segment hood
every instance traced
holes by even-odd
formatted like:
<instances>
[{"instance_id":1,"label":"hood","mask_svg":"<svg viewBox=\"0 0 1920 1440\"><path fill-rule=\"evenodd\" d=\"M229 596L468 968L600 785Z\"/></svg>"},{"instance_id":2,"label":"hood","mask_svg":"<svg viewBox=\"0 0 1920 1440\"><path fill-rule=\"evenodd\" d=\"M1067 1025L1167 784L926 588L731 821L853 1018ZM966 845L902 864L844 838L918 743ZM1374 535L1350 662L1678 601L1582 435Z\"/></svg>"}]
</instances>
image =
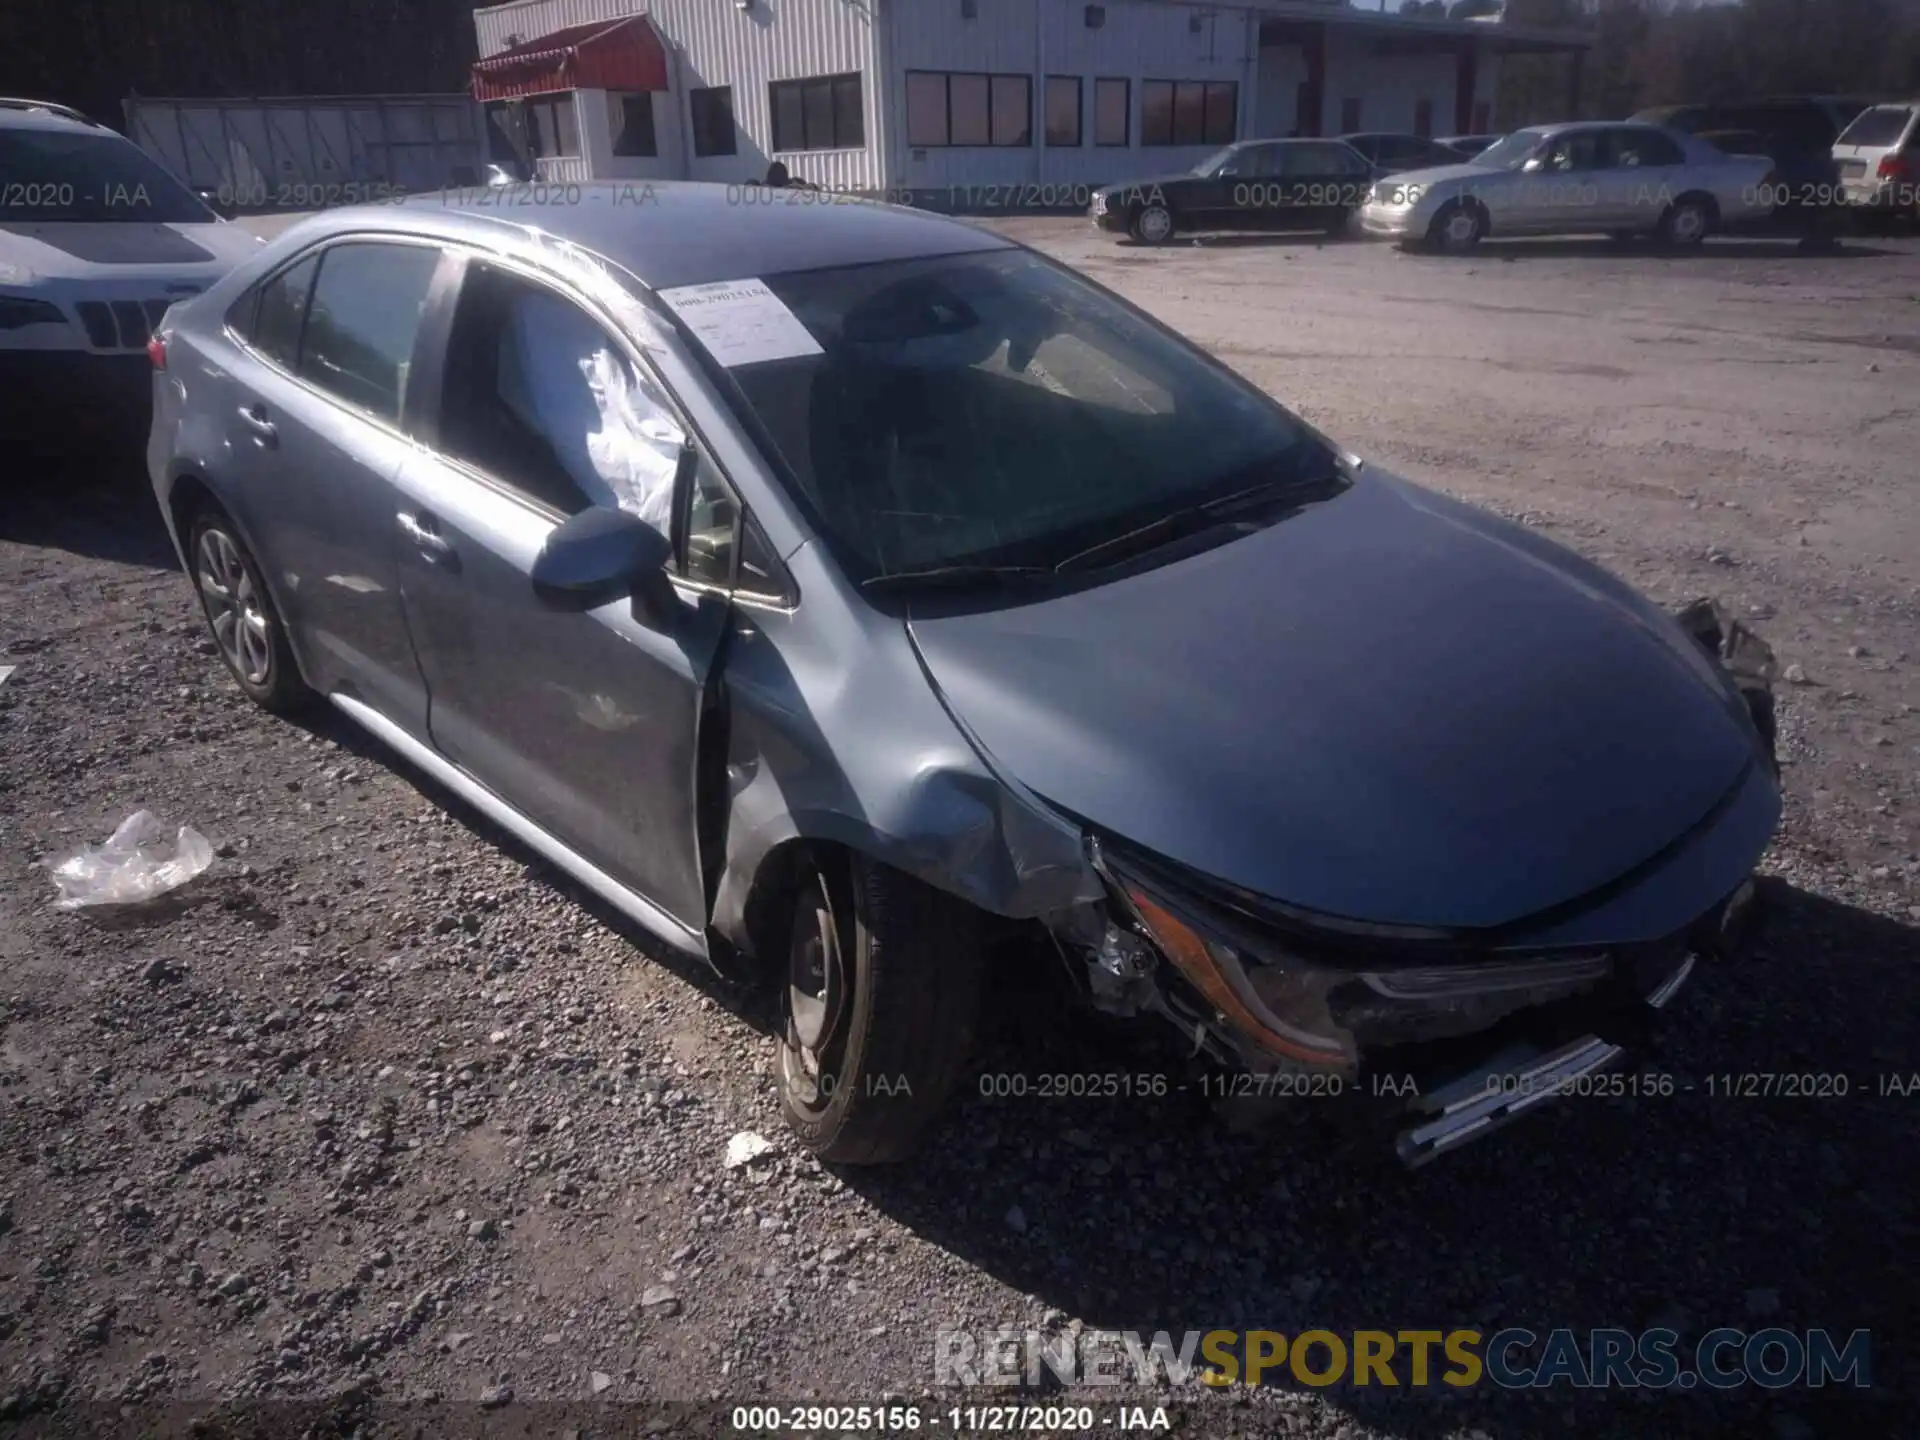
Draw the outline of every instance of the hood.
<instances>
[{"instance_id":1,"label":"hood","mask_svg":"<svg viewBox=\"0 0 1920 1440\"><path fill-rule=\"evenodd\" d=\"M1757 751L1738 699L1702 652L1660 612L1604 572L1531 533L1367 467L1345 494L1234 542L1088 590L992 612L913 619L909 626L934 683L992 763L1032 791L1095 828L1238 887L1328 916L1443 928L1490 928L1532 916L1615 880L1699 823L1739 780Z\"/></svg>"},{"instance_id":2,"label":"hood","mask_svg":"<svg viewBox=\"0 0 1920 1440\"><path fill-rule=\"evenodd\" d=\"M1440 166L1400 171L1388 177L1395 186L1419 185L1424 187L1464 181L1482 183L1499 180L1519 173L1467 163L1458 163Z\"/></svg>"},{"instance_id":3,"label":"hood","mask_svg":"<svg viewBox=\"0 0 1920 1440\"><path fill-rule=\"evenodd\" d=\"M37 281L151 277L212 280L227 272L257 252L262 242L243 226L218 222L202 224L169 224L134 222L15 222L0 223L0 282L18 285Z\"/></svg>"}]
</instances>

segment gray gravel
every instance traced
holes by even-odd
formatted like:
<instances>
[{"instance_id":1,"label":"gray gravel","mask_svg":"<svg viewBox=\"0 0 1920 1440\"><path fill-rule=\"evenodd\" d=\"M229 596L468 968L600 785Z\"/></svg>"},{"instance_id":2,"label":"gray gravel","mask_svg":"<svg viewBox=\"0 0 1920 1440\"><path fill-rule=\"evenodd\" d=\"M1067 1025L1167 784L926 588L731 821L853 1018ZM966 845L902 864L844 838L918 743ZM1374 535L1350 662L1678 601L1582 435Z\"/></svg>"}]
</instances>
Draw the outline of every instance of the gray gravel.
<instances>
[{"instance_id":1,"label":"gray gravel","mask_svg":"<svg viewBox=\"0 0 1920 1440\"><path fill-rule=\"evenodd\" d=\"M1913 486L1920 342L1920 245L1894 239L1852 258L1812 261L1747 247L1687 261L1536 246L1453 265L1370 248L1258 243L1134 251L1055 221L1012 227L1139 298L1368 455L1545 528L1669 602L1714 592L1773 640L1788 671L1780 702L1790 798L1757 956L1737 969L1707 969L1677 1003L1656 1068L1697 1086L1668 1098L1583 1100L1409 1177L1331 1101L1278 1133L1236 1134L1191 1100L964 1100L919 1163L879 1173L825 1171L788 1142L772 1095L766 1004L669 955L341 723L286 724L252 710L227 679L145 510L120 498L12 502L0 534L0 767L0 1419L83 1423L119 1405L201 1408L315 1399L378 1431L385 1401L444 1401L436 1427L568 1400L589 1430L639 1417L612 1402L1007 1398L931 1391L933 1329L945 1325L1216 1329L1777 1325L1875 1331L1873 1390L1644 1394L1316 1391L1102 1393L1166 1405L1183 1433L1322 1436L1910 1434L1916 1386L1911 1285L1919 1101L1872 1093L1878 1077L1920 1071L1914 968L1920 957L1920 495ZM53 911L43 856L104 835L136 807L198 826L218 849L213 869L171 902L116 926ZM1008 964L979 1058L984 1071L1036 1074L1140 1067ZM1848 1099L1731 1099L1698 1089L1712 1073L1845 1071ZM730 1169L728 1138L749 1130L774 1144Z\"/></svg>"}]
</instances>

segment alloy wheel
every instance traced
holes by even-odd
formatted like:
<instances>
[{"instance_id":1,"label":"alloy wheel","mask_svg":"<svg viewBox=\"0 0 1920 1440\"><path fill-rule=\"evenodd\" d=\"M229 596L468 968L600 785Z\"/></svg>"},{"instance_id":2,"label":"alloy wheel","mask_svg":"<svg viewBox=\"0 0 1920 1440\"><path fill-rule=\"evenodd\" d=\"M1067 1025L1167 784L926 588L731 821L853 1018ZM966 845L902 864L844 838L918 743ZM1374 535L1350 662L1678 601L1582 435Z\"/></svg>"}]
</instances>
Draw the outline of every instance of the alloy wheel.
<instances>
[{"instance_id":1,"label":"alloy wheel","mask_svg":"<svg viewBox=\"0 0 1920 1440\"><path fill-rule=\"evenodd\" d=\"M853 977L844 952L826 877L816 872L797 903L788 962L786 1009L786 1045L782 1050L790 1093L808 1109L823 1109L833 1098L843 1057Z\"/></svg>"},{"instance_id":2,"label":"alloy wheel","mask_svg":"<svg viewBox=\"0 0 1920 1440\"><path fill-rule=\"evenodd\" d=\"M270 624L261 596L232 538L215 526L202 530L196 552L196 579L205 602L216 641L230 667L251 686L267 685L272 665Z\"/></svg>"},{"instance_id":3,"label":"alloy wheel","mask_svg":"<svg viewBox=\"0 0 1920 1440\"><path fill-rule=\"evenodd\" d=\"M1141 213L1138 224L1141 238L1149 243L1162 243L1171 237L1173 230L1172 214L1163 206L1153 205Z\"/></svg>"}]
</instances>

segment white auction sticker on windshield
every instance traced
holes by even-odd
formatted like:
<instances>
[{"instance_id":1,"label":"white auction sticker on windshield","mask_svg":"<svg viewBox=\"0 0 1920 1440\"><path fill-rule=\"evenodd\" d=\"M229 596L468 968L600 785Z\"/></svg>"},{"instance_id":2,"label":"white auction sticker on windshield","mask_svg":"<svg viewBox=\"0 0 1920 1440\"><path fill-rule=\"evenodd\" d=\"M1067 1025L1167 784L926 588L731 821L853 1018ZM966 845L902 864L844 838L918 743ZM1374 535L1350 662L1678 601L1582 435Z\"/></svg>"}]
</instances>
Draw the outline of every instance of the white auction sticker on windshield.
<instances>
[{"instance_id":1,"label":"white auction sticker on windshield","mask_svg":"<svg viewBox=\"0 0 1920 1440\"><path fill-rule=\"evenodd\" d=\"M683 320L716 360L727 368L823 353L820 345L779 297L759 278L667 288L656 292Z\"/></svg>"}]
</instances>

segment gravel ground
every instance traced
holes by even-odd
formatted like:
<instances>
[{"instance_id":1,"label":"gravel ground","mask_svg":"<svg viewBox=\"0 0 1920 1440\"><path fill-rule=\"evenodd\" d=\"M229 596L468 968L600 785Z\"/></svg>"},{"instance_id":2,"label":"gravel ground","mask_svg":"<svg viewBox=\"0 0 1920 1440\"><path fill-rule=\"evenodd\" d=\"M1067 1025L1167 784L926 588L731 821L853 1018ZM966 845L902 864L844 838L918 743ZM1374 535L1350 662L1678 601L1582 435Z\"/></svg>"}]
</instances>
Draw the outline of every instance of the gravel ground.
<instances>
[{"instance_id":1,"label":"gravel ground","mask_svg":"<svg viewBox=\"0 0 1920 1440\"><path fill-rule=\"evenodd\" d=\"M766 1005L675 959L342 723L284 724L248 707L218 662L128 461L122 493L12 501L0 540L0 776L0 1419L74 1431L220 1411L272 1430L445 1432L490 1419L536 1431L689 1428L712 1412L617 1408L613 1402L1004 1401L931 1386L937 1325L1147 1329L1641 1326L1872 1329L1873 1388L1614 1393L1282 1388L1220 1396L1197 1386L1098 1393L1103 1418L1123 1399L1163 1405L1181 1433L1323 1436L1912 1435L1917 1099L1878 1091L1920 1069L1913 969L1920 956L1920 491L1920 242L1876 239L1828 260L1754 244L1672 259L1565 243L1494 247L1465 262L1270 239L1140 251L1058 220L1004 225L1145 304L1374 460L1542 527L1667 601L1717 594L1779 650L1788 801L1756 956L1698 975L1645 1068L1677 1077L1671 1097L1582 1099L1411 1176L1327 1103L1279 1133L1237 1134L1191 1100L992 1100L968 1092L918 1163L876 1173L828 1173L788 1145L773 1101ZM155 913L112 927L54 910L44 856L106 834L138 806L203 830L219 853L211 872ZM1009 960L982 1048L983 1073L1137 1069ZM1731 1098L1708 1089L1712 1074L1844 1073L1846 1098ZM725 1167L728 1136L746 1129L774 1143L752 1164Z\"/></svg>"}]
</instances>

